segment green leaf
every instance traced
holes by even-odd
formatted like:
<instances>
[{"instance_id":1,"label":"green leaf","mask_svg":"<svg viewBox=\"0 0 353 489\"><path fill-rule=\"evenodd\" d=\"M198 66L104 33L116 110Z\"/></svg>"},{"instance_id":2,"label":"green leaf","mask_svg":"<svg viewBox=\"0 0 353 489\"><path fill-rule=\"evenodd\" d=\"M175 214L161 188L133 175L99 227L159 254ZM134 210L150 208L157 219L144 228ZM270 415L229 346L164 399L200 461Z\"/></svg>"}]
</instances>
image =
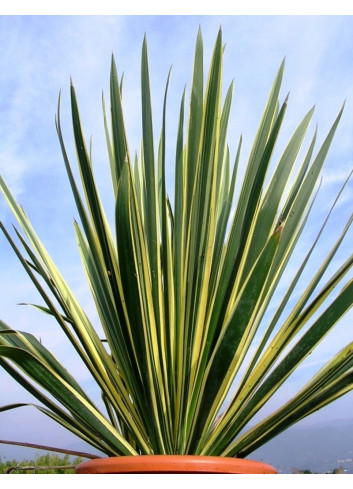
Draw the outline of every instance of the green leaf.
<instances>
[{"instance_id":1,"label":"green leaf","mask_svg":"<svg viewBox=\"0 0 353 489\"><path fill-rule=\"evenodd\" d=\"M237 298L236 302L227 315L227 321L219 337L214 349L211 353L211 357L205 369L205 374L200 390L202 397L199 397L198 388L195 393L199 398L199 404L197 410L196 424L194 430L194 443L199 441L205 425L207 430L212 423L227 393L242 360L245 355L251 339L255 333L252 329L252 323L261 304L261 298L265 282L278 246L281 230L279 228L271 237L259 257Z\"/></svg>"},{"instance_id":2,"label":"green leaf","mask_svg":"<svg viewBox=\"0 0 353 489\"><path fill-rule=\"evenodd\" d=\"M92 424L103 439L115 448L117 454L134 455L134 451L113 427L109 425L100 413L77 392L58 375L28 352L14 347L0 346L0 354L14 361L18 366L55 397L71 412L80 419Z\"/></svg>"}]
</instances>

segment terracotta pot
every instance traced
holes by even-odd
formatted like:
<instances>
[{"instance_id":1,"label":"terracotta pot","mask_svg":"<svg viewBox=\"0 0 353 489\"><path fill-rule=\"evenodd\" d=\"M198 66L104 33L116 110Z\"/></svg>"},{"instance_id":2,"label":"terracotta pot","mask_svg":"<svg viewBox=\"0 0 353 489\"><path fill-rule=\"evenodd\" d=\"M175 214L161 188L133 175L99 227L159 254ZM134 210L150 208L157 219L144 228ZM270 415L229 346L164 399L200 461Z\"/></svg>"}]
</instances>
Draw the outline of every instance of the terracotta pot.
<instances>
[{"instance_id":1,"label":"terracotta pot","mask_svg":"<svg viewBox=\"0 0 353 489\"><path fill-rule=\"evenodd\" d=\"M130 473L170 474L203 474L207 473L214 474L276 474L277 472L273 467L265 463L244 459L225 457L205 456L183 455L143 455L141 456L127 456L103 458L95 459L83 462L76 467L76 474L126 474Z\"/></svg>"}]
</instances>

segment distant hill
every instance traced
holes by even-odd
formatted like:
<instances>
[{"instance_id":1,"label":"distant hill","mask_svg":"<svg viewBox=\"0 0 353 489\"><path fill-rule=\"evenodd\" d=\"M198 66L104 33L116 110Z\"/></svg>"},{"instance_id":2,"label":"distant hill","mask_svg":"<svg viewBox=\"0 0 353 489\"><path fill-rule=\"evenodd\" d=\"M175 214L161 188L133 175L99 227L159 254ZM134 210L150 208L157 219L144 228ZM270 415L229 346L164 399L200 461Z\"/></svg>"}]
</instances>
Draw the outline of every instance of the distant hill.
<instances>
[{"instance_id":1,"label":"distant hill","mask_svg":"<svg viewBox=\"0 0 353 489\"><path fill-rule=\"evenodd\" d=\"M303 427L295 426L287 430L265 445L252 453L248 458L252 458L256 460L261 460L271 464L281 473L292 473L294 468L301 470L309 470L313 473L321 473L331 472L336 468L343 467L345 473L353 474L353 419L351 420L318 424L311 427Z\"/></svg>"}]
</instances>

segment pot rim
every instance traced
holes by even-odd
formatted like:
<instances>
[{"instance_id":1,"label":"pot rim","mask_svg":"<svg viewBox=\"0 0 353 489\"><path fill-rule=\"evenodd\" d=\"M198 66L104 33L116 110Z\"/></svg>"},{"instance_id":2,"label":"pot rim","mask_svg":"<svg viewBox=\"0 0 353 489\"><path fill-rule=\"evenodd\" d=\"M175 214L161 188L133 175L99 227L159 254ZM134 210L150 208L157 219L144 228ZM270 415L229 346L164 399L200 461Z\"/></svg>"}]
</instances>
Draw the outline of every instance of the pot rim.
<instances>
[{"instance_id":1,"label":"pot rim","mask_svg":"<svg viewBox=\"0 0 353 489\"><path fill-rule=\"evenodd\" d=\"M77 466L75 472L78 474L107 474L146 473L153 474L189 473L200 474L204 473L223 474L277 474L275 468L268 464L263 462L253 460L237 458L214 456L184 455L140 455L136 456L124 456L92 459L81 463Z\"/></svg>"}]
</instances>

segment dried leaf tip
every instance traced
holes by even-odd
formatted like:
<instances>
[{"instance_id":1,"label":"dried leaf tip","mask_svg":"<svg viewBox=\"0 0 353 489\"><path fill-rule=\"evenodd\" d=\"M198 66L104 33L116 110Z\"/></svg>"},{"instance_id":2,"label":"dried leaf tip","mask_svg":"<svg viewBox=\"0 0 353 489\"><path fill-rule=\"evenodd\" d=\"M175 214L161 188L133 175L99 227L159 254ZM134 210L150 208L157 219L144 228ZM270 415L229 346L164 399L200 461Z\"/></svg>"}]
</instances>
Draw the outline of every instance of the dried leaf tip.
<instances>
[{"instance_id":1,"label":"dried leaf tip","mask_svg":"<svg viewBox=\"0 0 353 489\"><path fill-rule=\"evenodd\" d=\"M281 234L285 224L285 219L283 219L277 227L274 232L274 234Z\"/></svg>"}]
</instances>

